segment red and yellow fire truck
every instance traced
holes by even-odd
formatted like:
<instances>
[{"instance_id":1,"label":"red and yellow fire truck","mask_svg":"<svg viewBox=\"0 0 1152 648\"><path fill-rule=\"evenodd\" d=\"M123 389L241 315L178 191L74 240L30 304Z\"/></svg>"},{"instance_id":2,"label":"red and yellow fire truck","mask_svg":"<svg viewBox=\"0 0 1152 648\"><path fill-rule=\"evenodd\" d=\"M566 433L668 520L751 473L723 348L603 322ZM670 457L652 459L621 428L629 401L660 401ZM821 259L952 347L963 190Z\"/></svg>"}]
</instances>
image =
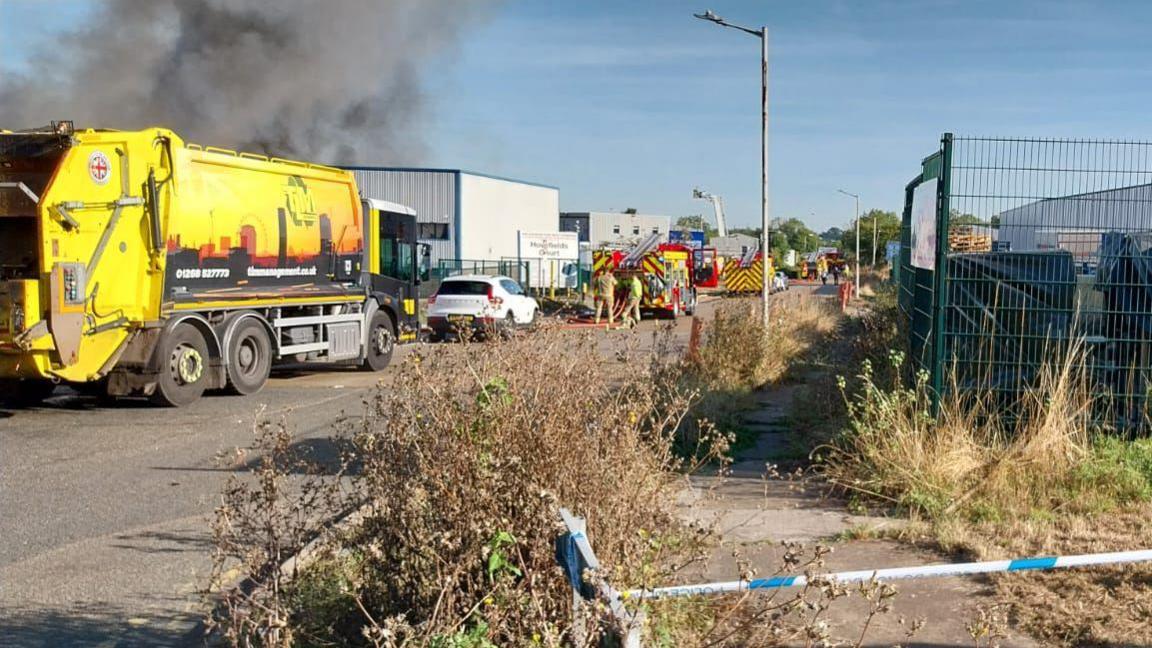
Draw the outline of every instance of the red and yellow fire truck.
<instances>
[{"instance_id":1,"label":"red and yellow fire truck","mask_svg":"<svg viewBox=\"0 0 1152 648\"><path fill-rule=\"evenodd\" d=\"M732 293L761 293L763 284L763 257L757 250L740 259L731 259L724 265L723 278L725 291ZM768 275L771 281L775 274L774 258L769 254L768 261Z\"/></svg>"},{"instance_id":2,"label":"red and yellow fire truck","mask_svg":"<svg viewBox=\"0 0 1152 648\"><path fill-rule=\"evenodd\" d=\"M693 277L695 288L715 288L719 286L722 265L716 249L711 247L693 249Z\"/></svg>"},{"instance_id":3,"label":"red and yellow fire truck","mask_svg":"<svg viewBox=\"0 0 1152 648\"><path fill-rule=\"evenodd\" d=\"M602 249L593 251L593 278L599 277L610 267L621 286L616 291L615 311L622 312L626 305L628 292L624 287L626 281L638 276L641 280L643 291L640 310L657 316L664 315L675 317L681 314L693 315L696 305L696 291L693 250L687 246L663 243L650 239L629 250Z\"/></svg>"}]
</instances>

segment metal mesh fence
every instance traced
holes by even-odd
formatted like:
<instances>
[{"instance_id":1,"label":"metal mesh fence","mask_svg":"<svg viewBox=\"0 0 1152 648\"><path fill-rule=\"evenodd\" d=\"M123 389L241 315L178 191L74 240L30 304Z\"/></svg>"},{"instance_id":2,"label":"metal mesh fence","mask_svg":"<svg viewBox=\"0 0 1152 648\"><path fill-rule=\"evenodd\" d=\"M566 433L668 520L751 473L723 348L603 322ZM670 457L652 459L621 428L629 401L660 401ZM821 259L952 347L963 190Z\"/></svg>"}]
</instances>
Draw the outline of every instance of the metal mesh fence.
<instances>
[{"instance_id":1,"label":"metal mesh fence","mask_svg":"<svg viewBox=\"0 0 1152 648\"><path fill-rule=\"evenodd\" d=\"M426 297L434 293L445 277L469 274L482 275L501 275L509 277L521 284L526 289L531 288L529 268L527 262L519 262L515 260L480 260L458 259L441 259L430 269L429 280L421 284L421 296Z\"/></svg>"},{"instance_id":2,"label":"metal mesh fence","mask_svg":"<svg viewBox=\"0 0 1152 648\"><path fill-rule=\"evenodd\" d=\"M1147 428L1152 378L1152 143L1141 142L952 137L946 134L938 151L924 161L923 173L910 184L906 198L900 278L902 310L909 326L911 352L916 365L930 371L938 394L948 385L986 390L1001 399L1009 416L1013 401L1035 386L1043 363L1060 358L1071 340L1083 340L1092 386L1100 408L1119 428Z\"/></svg>"}]
</instances>

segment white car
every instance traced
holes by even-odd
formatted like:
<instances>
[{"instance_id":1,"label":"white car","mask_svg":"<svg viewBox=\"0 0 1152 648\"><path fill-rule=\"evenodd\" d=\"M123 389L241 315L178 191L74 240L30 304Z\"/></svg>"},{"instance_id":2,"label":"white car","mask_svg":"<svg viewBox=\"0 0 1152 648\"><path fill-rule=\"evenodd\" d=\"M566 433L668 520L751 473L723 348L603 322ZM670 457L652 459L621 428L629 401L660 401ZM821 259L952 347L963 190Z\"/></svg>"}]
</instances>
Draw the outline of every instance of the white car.
<instances>
[{"instance_id":1,"label":"white car","mask_svg":"<svg viewBox=\"0 0 1152 648\"><path fill-rule=\"evenodd\" d=\"M477 275L461 275L444 278L436 292L428 300L427 321L433 341L457 334L462 330L469 329L480 335L492 331L507 333L519 326L528 326L535 322L540 307L535 299L528 295L515 280L505 276Z\"/></svg>"}]
</instances>

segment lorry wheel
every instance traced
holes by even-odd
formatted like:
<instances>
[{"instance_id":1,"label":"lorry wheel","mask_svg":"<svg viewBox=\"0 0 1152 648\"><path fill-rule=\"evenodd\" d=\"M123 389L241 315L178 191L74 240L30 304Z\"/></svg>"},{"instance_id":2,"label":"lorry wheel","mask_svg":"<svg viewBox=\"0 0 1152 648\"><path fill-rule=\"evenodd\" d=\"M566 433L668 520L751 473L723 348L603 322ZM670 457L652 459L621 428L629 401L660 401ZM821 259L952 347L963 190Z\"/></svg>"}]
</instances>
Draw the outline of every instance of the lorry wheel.
<instances>
[{"instance_id":1,"label":"lorry wheel","mask_svg":"<svg viewBox=\"0 0 1152 648\"><path fill-rule=\"evenodd\" d=\"M259 392L265 385L271 371L271 343L266 330L260 322L248 317L236 327L228 344L227 373L228 381L227 392L237 395L249 395Z\"/></svg>"},{"instance_id":2,"label":"lorry wheel","mask_svg":"<svg viewBox=\"0 0 1152 648\"><path fill-rule=\"evenodd\" d=\"M373 316L369 325L368 346L363 368L372 371L381 371L389 365L395 348L395 330L392 319L385 311L377 311Z\"/></svg>"},{"instance_id":3,"label":"lorry wheel","mask_svg":"<svg viewBox=\"0 0 1152 648\"><path fill-rule=\"evenodd\" d=\"M23 408L37 405L47 398L51 396L55 389L56 384L49 380L16 379L0 381L0 404L16 408Z\"/></svg>"},{"instance_id":4,"label":"lorry wheel","mask_svg":"<svg viewBox=\"0 0 1152 648\"><path fill-rule=\"evenodd\" d=\"M167 407L177 407L187 405L199 399L205 390L208 380L207 370L209 358L206 343L201 333L193 325L181 324L171 330L161 341L156 389L149 398L154 404Z\"/></svg>"}]
</instances>

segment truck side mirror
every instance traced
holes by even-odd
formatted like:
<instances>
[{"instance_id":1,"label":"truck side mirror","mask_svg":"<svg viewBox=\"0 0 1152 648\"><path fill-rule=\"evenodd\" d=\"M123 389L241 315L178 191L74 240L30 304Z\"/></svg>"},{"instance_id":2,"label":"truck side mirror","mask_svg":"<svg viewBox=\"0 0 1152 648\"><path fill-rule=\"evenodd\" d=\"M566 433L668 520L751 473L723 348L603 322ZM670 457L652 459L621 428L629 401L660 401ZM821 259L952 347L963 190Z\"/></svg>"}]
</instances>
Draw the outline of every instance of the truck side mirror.
<instances>
[{"instance_id":1,"label":"truck side mirror","mask_svg":"<svg viewBox=\"0 0 1152 648\"><path fill-rule=\"evenodd\" d=\"M417 243L420 259L418 263L417 284L429 280L430 274L430 268L431 246L424 243Z\"/></svg>"}]
</instances>

